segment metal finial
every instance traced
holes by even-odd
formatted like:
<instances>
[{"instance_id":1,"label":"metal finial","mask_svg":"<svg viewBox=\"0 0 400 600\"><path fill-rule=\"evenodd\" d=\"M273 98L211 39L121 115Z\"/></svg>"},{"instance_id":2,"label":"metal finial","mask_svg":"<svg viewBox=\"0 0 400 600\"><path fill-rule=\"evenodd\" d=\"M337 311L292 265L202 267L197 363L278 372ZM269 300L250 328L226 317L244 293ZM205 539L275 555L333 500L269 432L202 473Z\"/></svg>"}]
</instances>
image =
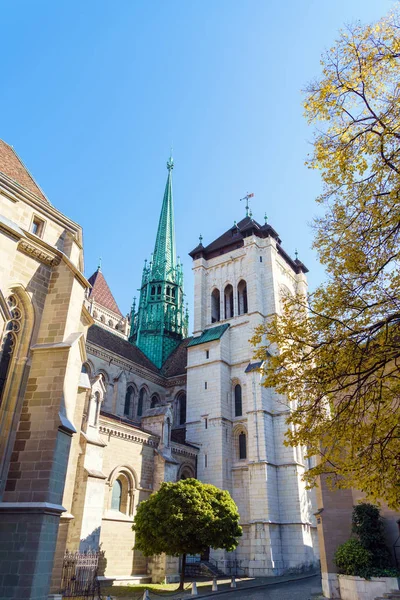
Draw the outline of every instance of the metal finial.
<instances>
[{"instance_id":1,"label":"metal finial","mask_svg":"<svg viewBox=\"0 0 400 600\"><path fill-rule=\"evenodd\" d=\"M135 313L136 307L136 296L134 296L133 301L132 308L132 312Z\"/></svg>"},{"instance_id":2,"label":"metal finial","mask_svg":"<svg viewBox=\"0 0 400 600\"><path fill-rule=\"evenodd\" d=\"M252 218L253 214L251 209L250 208L249 213L250 218Z\"/></svg>"},{"instance_id":3,"label":"metal finial","mask_svg":"<svg viewBox=\"0 0 400 600\"><path fill-rule=\"evenodd\" d=\"M249 199L253 197L254 197L254 193L247 193L245 197L241 198L240 201L246 200L246 207L245 205L246 213L246 217L250 216L249 215Z\"/></svg>"},{"instance_id":4,"label":"metal finial","mask_svg":"<svg viewBox=\"0 0 400 600\"><path fill-rule=\"evenodd\" d=\"M237 223L235 219L234 223L234 227L237 228Z\"/></svg>"},{"instance_id":5,"label":"metal finial","mask_svg":"<svg viewBox=\"0 0 400 600\"><path fill-rule=\"evenodd\" d=\"M167 162L167 167L168 171L171 171L174 167L174 161L172 155L172 148L171 150L171 155Z\"/></svg>"},{"instance_id":6,"label":"metal finial","mask_svg":"<svg viewBox=\"0 0 400 600\"><path fill-rule=\"evenodd\" d=\"M268 221L268 217L266 213L265 213L264 217L265 223L266 225Z\"/></svg>"},{"instance_id":7,"label":"metal finial","mask_svg":"<svg viewBox=\"0 0 400 600\"><path fill-rule=\"evenodd\" d=\"M99 272L101 270L102 264L102 259L103 258L99 257L98 268Z\"/></svg>"},{"instance_id":8,"label":"metal finial","mask_svg":"<svg viewBox=\"0 0 400 600\"><path fill-rule=\"evenodd\" d=\"M298 251L296 247L295 251L295 255L297 261L298 259Z\"/></svg>"},{"instance_id":9,"label":"metal finial","mask_svg":"<svg viewBox=\"0 0 400 600\"><path fill-rule=\"evenodd\" d=\"M202 243L203 237L201 233L199 236L199 244L202 245Z\"/></svg>"}]
</instances>

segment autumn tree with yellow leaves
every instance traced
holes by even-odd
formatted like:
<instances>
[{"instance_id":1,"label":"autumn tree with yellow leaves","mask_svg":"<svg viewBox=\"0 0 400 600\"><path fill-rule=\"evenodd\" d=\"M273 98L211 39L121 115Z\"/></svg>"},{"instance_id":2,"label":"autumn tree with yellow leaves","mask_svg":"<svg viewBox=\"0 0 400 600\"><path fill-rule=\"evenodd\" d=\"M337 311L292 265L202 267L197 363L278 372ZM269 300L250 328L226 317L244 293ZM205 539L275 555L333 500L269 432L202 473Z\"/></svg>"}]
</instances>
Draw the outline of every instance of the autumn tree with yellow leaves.
<instances>
[{"instance_id":1,"label":"autumn tree with yellow leaves","mask_svg":"<svg viewBox=\"0 0 400 600\"><path fill-rule=\"evenodd\" d=\"M355 24L341 31L337 43L321 57L322 74L306 88L305 110L308 121L316 126L313 154L307 163L310 168L320 170L324 184L323 193L317 200L324 208L323 216L315 220L314 246L327 273L326 282L306 298L300 294L284 299L281 315L270 318L265 326L259 328L253 340L258 358L263 360L264 385L287 398L292 409L286 444L306 446L308 455L320 455L319 463L305 474L309 486L314 485L319 475L325 474L330 485L340 488L358 487L372 500L383 499L392 509L400 506L400 276L399 272L400 200L400 13L398 4L395 11L378 22L367 26Z\"/></svg>"}]
</instances>

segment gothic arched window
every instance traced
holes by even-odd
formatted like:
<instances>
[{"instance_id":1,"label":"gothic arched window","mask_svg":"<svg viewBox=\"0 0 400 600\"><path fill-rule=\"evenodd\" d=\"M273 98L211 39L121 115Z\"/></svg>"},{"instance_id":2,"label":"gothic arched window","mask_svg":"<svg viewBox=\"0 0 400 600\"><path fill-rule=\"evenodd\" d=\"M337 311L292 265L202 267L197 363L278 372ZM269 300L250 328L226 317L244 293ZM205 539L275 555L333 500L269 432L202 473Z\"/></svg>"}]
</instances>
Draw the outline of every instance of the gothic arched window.
<instances>
[{"instance_id":1,"label":"gothic arched window","mask_svg":"<svg viewBox=\"0 0 400 600\"><path fill-rule=\"evenodd\" d=\"M122 491L122 485L121 481L118 479L114 482L112 490L111 509L112 510L120 511L121 507Z\"/></svg>"},{"instance_id":2,"label":"gothic arched window","mask_svg":"<svg viewBox=\"0 0 400 600\"><path fill-rule=\"evenodd\" d=\"M179 424L182 425L186 423L186 395L182 394L179 399Z\"/></svg>"},{"instance_id":3,"label":"gothic arched window","mask_svg":"<svg viewBox=\"0 0 400 600\"><path fill-rule=\"evenodd\" d=\"M237 291L238 293L238 314L240 315L245 314L248 312L247 289L247 285L245 281L241 280L238 285Z\"/></svg>"},{"instance_id":4,"label":"gothic arched window","mask_svg":"<svg viewBox=\"0 0 400 600\"><path fill-rule=\"evenodd\" d=\"M132 410L133 402L134 391L132 386L128 386L125 397L124 414L124 415L129 416L132 414Z\"/></svg>"},{"instance_id":5,"label":"gothic arched window","mask_svg":"<svg viewBox=\"0 0 400 600\"><path fill-rule=\"evenodd\" d=\"M233 317L234 310L233 297L233 288L231 284L229 284L225 287L224 294L224 301L225 315L225 319L229 319L229 318Z\"/></svg>"},{"instance_id":6,"label":"gothic arched window","mask_svg":"<svg viewBox=\"0 0 400 600\"><path fill-rule=\"evenodd\" d=\"M243 432L241 432L238 437L239 453L239 459L242 460L247 458L247 453L246 434Z\"/></svg>"},{"instance_id":7,"label":"gothic arched window","mask_svg":"<svg viewBox=\"0 0 400 600\"><path fill-rule=\"evenodd\" d=\"M145 390L143 387L140 391L139 395L137 412L137 416L140 417L142 416L143 412L144 401L145 395Z\"/></svg>"},{"instance_id":8,"label":"gothic arched window","mask_svg":"<svg viewBox=\"0 0 400 600\"><path fill-rule=\"evenodd\" d=\"M159 403L159 399L157 395L158 394L153 394L152 398L151 399L151 408L155 408Z\"/></svg>"},{"instance_id":9,"label":"gothic arched window","mask_svg":"<svg viewBox=\"0 0 400 600\"><path fill-rule=\"evenodd\" d=\"M234 389L235 410L235 417L242 416L242 390L240 384L237 384Z\"/></svg>"},{"instance_id":10,"label":"gothic arched window","mask_svg":"<svg viewBox=\"0 0 400 600\"><path fill-rule=\"evenodd\" d=\"M17 296L13 294L8 297L7 302L11 316L11 320L8 322L0 351L0 405L1 405L11 362L13 352L14 352L18 334L21 330L22 314Z\"/></svg>"},{"instance_id":11,"label":"gothic arched window","mask_svg":"<svg viewBox=\"0 0 400 600\"><path fill-rule=\"evenodd\" d=\"M219 289L215 288L212 293L211 296L211 322L214 323L220 321L220 294Z\"/></svg>"},{"instance_id":12,"label":"gothic arched window","mask_svg":"<svg viewBox=\"0 0 400 600\"><path fill-rule=\"evenodd\" d=\"M151 296L154 296L155 294L155 286L153 286L155 285L151 286Z\"/></svg>"}]
</instances>

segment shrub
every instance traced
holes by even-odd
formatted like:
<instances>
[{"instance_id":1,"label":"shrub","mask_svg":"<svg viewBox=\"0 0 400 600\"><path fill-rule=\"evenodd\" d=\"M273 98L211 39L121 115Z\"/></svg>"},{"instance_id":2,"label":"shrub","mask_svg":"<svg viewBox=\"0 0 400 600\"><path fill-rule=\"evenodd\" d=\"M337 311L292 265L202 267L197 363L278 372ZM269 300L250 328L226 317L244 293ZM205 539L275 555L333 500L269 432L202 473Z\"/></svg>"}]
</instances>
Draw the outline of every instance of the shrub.
<instances>
[{"instance_id":1,"label":"shrub","mask_svg":"<svg viewBox=\"0 0 400 600\"><path fill-rule=\"evenodd\" d=\"M391 555L386 545L383 528L383 524L378 507L367 503L362 503L354 507L352 517L352 532L357 536L364 548L371 552L373 559L373 567L379 569L391 568Z\"/></svg>"},{"instance_id":2,"label":"shrub","mask_svg":"<svg viewBox=\"0 0 400 600\"><path fill-rule=\"evenodd\" d=\"M338 547L335 553L334 560L340 572L346 575L366 577L372 566L372 553L364 547L361 542L355 539L350 539Z\"/></svg>"}]
</instances>

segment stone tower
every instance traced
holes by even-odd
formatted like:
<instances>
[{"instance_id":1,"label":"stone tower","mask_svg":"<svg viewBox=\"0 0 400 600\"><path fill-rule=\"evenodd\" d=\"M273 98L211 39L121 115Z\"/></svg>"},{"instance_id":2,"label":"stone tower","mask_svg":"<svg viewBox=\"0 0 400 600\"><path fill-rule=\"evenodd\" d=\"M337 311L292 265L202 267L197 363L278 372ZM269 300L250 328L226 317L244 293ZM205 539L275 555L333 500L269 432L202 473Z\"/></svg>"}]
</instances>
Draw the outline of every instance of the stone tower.
<instances>
[{"instance_id":1,"label":"stone tower","mask_svg":"<svg viewBox=\"0 0 400 600\"><path fill-rule=\"evenodd\" d=\"M183 276L182 264L177 262L175 244L174 217L172 187L172 172L174 164L171 157L167 163L168 174L159 222L154 251L149 266L145 260L142 278L138 311L135 314L135 304L132 308L130 342L137 345L159 369L171 353L187 335L188 321L188 312L184 310Z\"/></svg>"},{"instance_id":2,"label":"stone tower","mask_svg":"<svg viewBox=\"0 0 400 600\"><path fill-rule=\"evenodd\" d=\"M249 214L206 247L201 242L192 252L195 285L194 296L194 336L188 345L187 386L187 442L199 445L198 479L230 491L239 509L244 536L234 554L212 551L214 558L220 560L235 559L250 576L278 575L289 569L307 567L317 563L317 539L312 496L300 478L306 468L302 448L286 448L283 443L289 404L272 390L263 387L257 369L262 363L253 363L253 348L249 342L257 325L263 324L268 315L281 312L281 295L307 289L306 268L301 261L292 259L283 249L277 232L268 224L260 225Z\"/></svg>"}]
</instances>

